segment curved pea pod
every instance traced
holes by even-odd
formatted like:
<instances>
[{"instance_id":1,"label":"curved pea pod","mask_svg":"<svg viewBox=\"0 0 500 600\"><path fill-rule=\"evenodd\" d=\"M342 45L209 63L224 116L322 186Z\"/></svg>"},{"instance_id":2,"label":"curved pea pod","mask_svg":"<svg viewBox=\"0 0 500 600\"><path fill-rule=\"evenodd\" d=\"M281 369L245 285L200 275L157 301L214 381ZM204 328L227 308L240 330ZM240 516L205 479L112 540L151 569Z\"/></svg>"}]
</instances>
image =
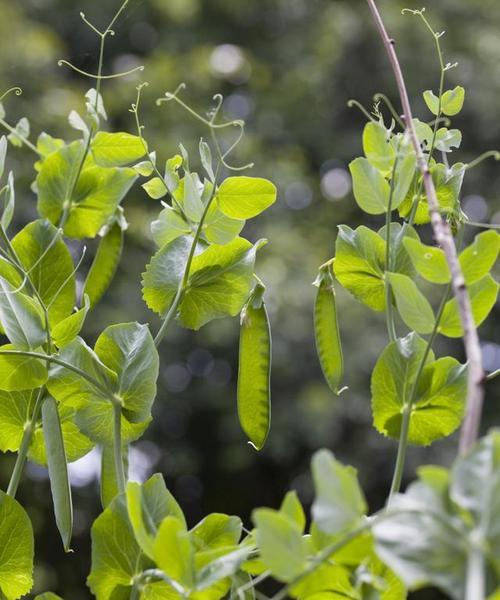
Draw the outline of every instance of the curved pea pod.
<instances>
[{"instance_id":1,"label":"curved pea pod","mask_svg":"<svg viewBox=\"0 0 500 600\"><path fill-rule=\"evenodd\" d=\"M71 490L68 473L67 461L57 403L49 394L45 399L42 406L42 425L47 458L47 462L54 508L56 523L62 539L65 552L69 552L73 526L73 511Z\"/></svg>"},{"instance_id":2,"label":"curved pea pod","mask_svg":"<svg viewBox=\"0 0 500 600\"><path fill-rule=\"evenodd\" d=\"M116 272L122 251L124 234L122 226L119 222L115 222L101 239L96 253L84 285L84 289L83 293L89 295L90 307L93 308L99 301L108 288Z\"/></svg>"},{"instance_id":3,"label":"curved pea pod","mask_svg":"<svg viewBox=\"0 0 500 600\"><path fill-rule=\"evenodd\" d=\"M267 311L263 299L264 286L258 284L241 313L237 399L239 422L254 449L260 450L264 445L270 429L271 412L270 399L270 377L272 345L270 328Z\"/></svg>"},{"instance_id":4,"label":"curved pea pod","mask_svg":"<svg viewBox=\"0 0 500 600\"><path fill-rule=\"evenodd\" d=\"M320 268L318 276L313 285L317 286L317 291L314 310L314 327L316 348L323 374L328 385L333 392L338 395L346 388L340 386L343 376L343 357L336 304L336 298L333 277L328 263Z\"/></svg>"}]
</instances>

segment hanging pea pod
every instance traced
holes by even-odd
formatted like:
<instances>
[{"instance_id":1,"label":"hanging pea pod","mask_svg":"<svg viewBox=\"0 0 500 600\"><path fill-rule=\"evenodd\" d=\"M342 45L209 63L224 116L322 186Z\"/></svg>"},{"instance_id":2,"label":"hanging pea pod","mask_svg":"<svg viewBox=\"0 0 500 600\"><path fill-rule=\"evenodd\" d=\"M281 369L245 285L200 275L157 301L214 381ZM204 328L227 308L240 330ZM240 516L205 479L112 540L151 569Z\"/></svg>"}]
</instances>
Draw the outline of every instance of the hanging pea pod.
<instances>
[{"instance_id":1,"label":"hanging pea pod","mask_svg":"<svg viewBox=\"0 0 500 600\"><path fill-rule=\"evenodd\" d=\"M49 394L45 399L42 406L42 424L52 496L56 523L62 539L65 552L70 552L70 546L73 524L73 511L71 491L67 466L67 460L59 415L56 401Z\"/></svg>"},{"instance_id":2,"label":"hanging pea pod","mask_svg":"<svg viewBox=\"0 0 500 600\"><path fill-rule=\"evenodd\" d=\"M83 293L88 295L90 300L90 307L93 308L99 301L109 286L115 274L122 252L124 234L122 225L118 222L115 222L106 234L100 241L97 251L85 282Z\"/></svg>"},{"instance_id":3,"label":"hanging pea pod","mask_svg":"<svg viewBox=\"0 0 500 600\"><path fill-rule=\"evenodd\" d=\"M318 276L313 285L318 286L314 311L314 326L316 347L322 370L326 381L331 390L338 395L346 388L340 386L343 375L343 358L338 320L333 276L331 272L331 263L327 263L319 269Z\"/></svg>"},{"instance_id":4,"label":"hanging pea pod","mask_svg":"<svg viewBox=\"0 0 500 600\"><path fill-rule=\"evenodd\" d=\"M270 380L271 358L271 334L267 311L263 300L264 286L259 283L254 289L247 303L241 313L241 321L239 355L238 387L237 398L239 421L244 432L248 437L251 444L258 450L262 449L270 429Z\"/></svg>"}]
</instances>

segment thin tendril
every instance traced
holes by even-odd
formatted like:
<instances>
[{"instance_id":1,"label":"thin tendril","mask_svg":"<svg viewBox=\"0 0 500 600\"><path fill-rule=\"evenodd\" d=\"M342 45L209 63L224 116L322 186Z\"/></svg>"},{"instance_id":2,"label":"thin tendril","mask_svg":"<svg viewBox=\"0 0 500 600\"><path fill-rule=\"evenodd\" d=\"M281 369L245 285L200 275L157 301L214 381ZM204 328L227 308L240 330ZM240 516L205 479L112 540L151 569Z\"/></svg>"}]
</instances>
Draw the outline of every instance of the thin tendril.
<instances>
[{"instance_id":1,"label":"thin tendril","mask_svg":"<svg viewBox=\"0 0 500 600\"><path fill-rule=\"evenodd\" d=\"M0 102L8 95L13 92L15 93L15 95L19 96L21 95L23 91L21 87L16 86L10 88L6 91L0 96Z\"/></svg>"},{"instance_id":2,"label":"thin tendril","mask_svg":"<svg viewBox=\"0 0 500 600\"><path fill-rule=\"evenodd\" d=\"M366 117L369 121L376 122L376 120L362 104L358 101L354 99L350 99L347 103L347 106L350 108L355 107L359 109Z\"/></svg>"},{"instance_id":3,"label":"thin tendril","mask_svg":"<svg viewBox=\"0 0 500 600\"><path fill-rule=\"evenodd\" d=\"M144 71L144 66L142 65L126 71L114 74L105 75L95 74L90 73L83 70L77 67L70 62L64 59L60 59L57 64L60 66L66 65L76 72L86 77L94 79L98 81L102 80L106 80L124 77L134 73L138 71Z\"/></svg>"},{"instance_id":4,"label":"thin tendril","mask_svg":"<svg viewBox=\"0 0 500 600\"><path fill-rule=\"evenodd\" d=\"M476 158L465 166L465 169L468 170L475 167L485 160L491 157L492 158L497 161L500 160L500 151L491 150L483 153Z\"/></svg>"},{"instance_id":5,"label":"thin tendril","mask_svg":"<svg viewBox=\"0 0 500 600\"><path fill-rule=\"evenodd\" d=\"M223 123L215 123L215 120L219 113L222 105L223 99L222 95L217 94L212 98L216 101L216 105L210 113L210 119L207 119L193 109L178 97L179 93L186 88L186 84L182 83L172 92L166 92L164 98L157 99L156 103L159 107L164 102L174 101L195 118L205 125L210 129L213 142L217 151L219 160L223 166L232 171L241 171L253 167L255 163L250 163L240 166L231 165L226 162L226 158L236 147L240 142L244 134L245 122L239 119L234 120ZM219 141L215 135L215 131L233 126L238 127L240 131L237 138L226 151L222 151Z\"/></svg>"},{"instance_id":6,"label":"thin tendril","mask_svg":"<svg viewBox=\"0 0 500 600\"><path fill-rule=\"evenodd\" d=\"M385 94L381 93L377 93L373 96L374 102L378 102L382 101L385 104L392 116L403 130L406 128L403 121L390 100Z\"/></svg>"}]
</instances>

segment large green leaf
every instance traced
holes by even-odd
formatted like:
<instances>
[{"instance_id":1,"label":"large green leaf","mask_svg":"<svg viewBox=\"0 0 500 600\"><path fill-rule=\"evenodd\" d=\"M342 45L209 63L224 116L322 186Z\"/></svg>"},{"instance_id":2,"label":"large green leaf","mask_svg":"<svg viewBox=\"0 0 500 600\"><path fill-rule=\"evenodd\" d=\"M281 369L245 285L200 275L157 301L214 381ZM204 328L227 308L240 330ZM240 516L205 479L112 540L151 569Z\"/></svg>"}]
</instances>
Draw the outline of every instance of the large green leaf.
<instances>
[{"instance_id":1,"label":"large green leaf","mask_svg":"<svg viewBox=\"0 0 500 600\"><path fill-rule=\"evenodd\" d=\"M46 362L39 359L27 356L1 354L2 351L12 352L15 348L12 344L0 346L0 389L7 391L17 391L28 390L40 387L47 381L48 373Z\"/></svg>"},{"instance_id":2,"label":"large green leaf","mask_svg":"<svg viewBox=\"0 0 500 600\"><path fill-rule=\"evenodd\" d=\"M63 231L70 237L81 239L87 237L95 237L114 215L117 207L138 176L132 168L106 168L95 165L88 156L80 172L84 149L83 142L77 141L51 154L43 161L37 178L38 200L38 209L40 214L57 224L66 208L68 214Z\"/></svg>"},{"instance_id":3,"label":"large green leaf","mask_svg":"<svg viewBox=\"0 0 500 600\"><path fill-rule=\"evenodd\" d=\"M157 566L171 579L179 584L186 589L194 588L195 579L194 549L184 522L175 516L166 516L160 525L154 544L154 556Z\"/></svg>"},{"instance_id":4,"label":"large green leaf","mask_svg":"<svg viewBox=\"0 0 500 600\"><path fill-rule=\"evenodd\" d=\"M444 252L439 248L435 246L431 246L424 244L418 239L405 238L404 243L406 249L418 273L426 280L438 284L443 284L448 282L451 276Z\"/></svg>"},{"instance_id":5,"label":"large green leaf","mask_svg":"<svg viewBox=\"0 0 500 600\"><path fill-rule=\"evenodd\" d=\"M54 325L72 313L76 301L74 269L73 261L70 252L57 229L48 220L40 219L26 225L13 239L12 244L18 257L25 270L30 271L30 280L36 288L44 304L49 307L49 322Z\"/></svg>"},{"instance_id":6,"label":"large green leaf","mask_svg":"<svg viewBox=\"0 0 500 600\"><path fill-rule=\"evenodd\" d=\"M287 582L292 580L303 571L307 564L306 560L307 552L300 528L293 519L280 512L265 508L254 510L252 519L256 527L255 538L260 552L260 556L266 568L270 569L274 577L280 581Z\"/></svg>"},{"instance_id":7,"label":"large green leaf","mask_svg":"<svg viewBox=\"0 0 500 600\"><path fill-rule=\"evenodd\" d=\"M434 313L430 304L424 295L418 288L412 279L405 275L397 273L387 273L386 276L391 286L392 291L394 295L399 314L407 326L419 333L431 333L434 327L435 319Z\"/></svg>"},{"instance_id":8,"label":"large green leaf","mask_svg":"<svg viewBox=\"0 0 500 600\"><path fill-rule=\"evenodd\" d=\"M277 193L275 185L268 180L256 177L240 176L226 178L217 191L217 202L220 209L225 215L234 219L248 219L256 216L265 210L275 202Z\"/></svg>"},{"instance_id":9,"label":"large green leaf","mask_svg":"<svg viewBox=\"0 0 500 600\"><path fill-rule=\"evenodd\" d=\"M497 260L500 249L500 235L497 231L489 230L476 235L473 242L460 253L459 259L465 280L468 285L473 284L488 274L495 264Z\"/></svg>"},{"instance_id":10,"label":"large green leaf","mask_svg":"<svg viewBox=\"0 0 500 600\"><path fill-rule=\"evenodd\" d=\"M256 250L261 246L260 242L254 246L242 238L237 238L225 245L213 245L203 251L200 247L192 262L186 289L179 310L179 320L186 328L197 329L212 319L229 315L234 316L240 312L251 291ZM162 315L167 311L176 294L183 276L186 262L192 242L190 237L181 237L160 249L150 262L143 276L143 296L149 308Z\"/></svg>"},{"instance_id":11,"label":"large green leaf","mask_svg":"<svg viewBox=\"0 0 500 600\"><path fill-rule=\"evenodd\" d=\"M212 513L199 522L190 532L190 536L194 547L196 551L207 551L237 545L240 539L242 530L242 523L240 518L219 513Z\"/></svg>"},{"instance_id":12,"label":"large green leaf","mask_svg":"<svg viewBox=\"0 0 500 600\"><path fill-rule=\"evenodd\" d=\"M354 230L342 224L338 229L335 258L333 267L336 277L343 287L347 289L354 297L374 310L381 311L385 309L385 296L383 276L385 265L385 241L376 233L365 226L361 226Z\"/></svg>"},{"instance_id":13,"label":"large green leaf","mask_svg":"<svg viewBox=\"0 0 500 600\"><path fill-rule=\"evenodd\" d=\"M130 586L134 577L142 572L144 563L139 546L135 540L132 528L129 521L124 495L116 497L94 522L91 532L92 542L92 564L87 583L97 600L111 600L114 590L119 586ZM128 592L130 596L130 587Z\"/></svg>"},{"instance_id":14,"label":"large green leaf","mask_svg":"<svg viewBox=\"0 0 500 600\"><path fill-rule=\"evenodd\" d=\"M452 482L450 490L450 495L453 501L472 516L476 527L484 538L485 545L496 568L500 585L500 430L493 430L485 437L465 456L458 459L452 470Z\"/></svg>"},{"instance_id":15,"label":"large green leaf","mask_svg":"<svg viewBox=\"0 0 500 600\"><path fill-rule=\"evenodd\" d=\"M185 525L184 515L175 499L166 487L163 478L160 474L155 474L146 482L142 485L134 482L128 482L126 496L128 513L135 537L143 552L153 559L155 539L160 525L164 518L171 516L175 517Z\"/></svg>"},{"instance_id":16,"label":"large green leaf","mask_svg":"<svg viewBox=\"0 0 500 600\"><path fill-rule=\"evenodd\" d=\"M367 510L367 504L358 482L355 469L344 465L337 461L331 452L327 450L321 450L315 454L312 460L312 471L316 495L312 508L312 514L315 524L320 531L332 535L355 528L362 520Z\"/></svg>"},{"instance_id":17,"label":"large green leaf","mask_svg":"<svg viewBox=\"0 0 500 600\"><path fill-rule=\"evenodd\" d=\"M371 385L374 425L381 434L398 439L400 435L403 413L408 404L412 402L408 438L411 444L426 445L453 432L460 424L463 415L466 392L466 368L454 359L447 357L435 360L431 350L428 354L416 390L413 390L415 379L426 351L426 342L413 332L406 337L390 343L381 354L372 373Z\"/></svg>"},{"instance_id":18,"label":"large green leaf","mask_svg":"<svg viewBox=\"0 0 500 600\"><path fill-rule=\"evenodd\" d=\"M468 292L470 297L473 315L476 326L479 326L488 316L495 304L498 294L499 284L488 274L468 287ZM454 297L446 303L440 323L439 328L439 332L443 335L454 338L463 336L463 331L457 301Z\"/></svg>"},{"instance_id":19,"label":"large green leaf","mask_svg":"<svg viewBox=\"0 0 500 600\"><path fill-rule=\"evenodd\" d=\"M39 347L46 341L46 337L43 314L39 304L29 296L13 288L4 278L0 277L0 320L8 338L17 349L22 350L32 350Z\"/></svg>"},{"instance_id":20,"label":"large green leaf","mask_svg":"<svg viewBox=\"0 0 500 600\"><path fill-rule=\"evenodd\" d=\"M230 218L221 211L216 202L212 202L209 208L204 222L203 231L205 238L211 243L220 244L224 244L228 243L238 236L245 225L245 221L241 219Z\"/></svg>"},{"instance_id":21,"label":"large green leaf","mask_svg":"<svg viewBox=\"0 0 500 600\"><path fill-rule=\"evenodd\" d=\"M90 303L89 296L85 293L84 300L84 306L61 321L51 331L52 339L57 346L61 348L68 344L76 338L82 329L85 319L90 308Z\"/></svg>"},{"instance_id":22,"label":"large green leaf","mask_svg":"<svg viewBox=\"0 0 500 600\"><path fill-rule=\"evenodd\" d=\"M29 592L33 584L33 568L34 548L33 529L28 516L19 503L13 498L0 491L0 592L5 600L16 600Z\"/></svg>"},{"instance_id":23,"label":"large green leaf","mask_svg":"<svg viewBox=\"0 0 500 600\"><path fill-rule=\"evenodd\" d=\"M465 527L455 518L444 510L440 505L440 489L434 489L429 482L418 481L410 486L405 494L394 497L390 506L396 513L374 525L377 554L399 577L411 591L429 585L437 586L455 600L469 600L465 595L465 588L467 547Z\"/></svg>"},{"instance_id":24,"label":"large green leaf","mask_svg":"<svg viewBox=\"0 0 500 600\"><path fill-rule=\"evenodd\" d=\"M396 154L395 150L390 142L391 133L386 129L382 123L369 121L365 126L363 132L363 150L367 159L373 166L386 175L390 175L392 170Z\"/></svg>"},{"instance_id":25,"label":"large green leaf","mask_svg":"<svg viewBox=\"0 0 500 600\"><path fill-rule=\"evenodd\" d=\"M365 158L360 157L352 161L349 166L353 182L353 191L355 199L361 209L370 214L381 214L386 212L389 203L390 189L389 184L382 174Z\"/></svg>"},{"instance_id":26,"label":"large green leaf","mask_svg":"<svg viewBox=\"0 0 500 600\"><path fill-rule=\"evenodd\" d=\"M147 147L140 137L124 132L114 132L114 133L98 131L92 141L91 150L96 164L103 167L118 167L125 166L142 158L147 152Z\"/></svg>"},{"instance_id":27,"label":"large green leaf","mask_svg":"<svg viewBox=\"0 0 500 600\"><path fill-rule=\"evenodd\" d=\"M159 214L157 219L151 223L151 230L153 239L159 248L171 242L180 237L191 233L191 226L183 217L177 209L167 205Z\"/></svg>"},{"instance_id":28,"label":"large green leaf","mask_svg":"<svg viewBox=\"0 0 500 600\"><path fill-rule=\"evenodd\" d=\"M30 390L16 392L0 391L0 420L2 424L0 431L0 450L4 452L8 451L15 452L19 449L25 428L26 422L30 419L38 391ZM79 431L74 422L75 410L69 407L58 406L59 417L61 425L63 440L66 451L67 461L71 462L80 458L92 449L93 445L88 438ZM35 426L29 450L29 459L41 465L47 465L45 444L42 432L41 422L37 422Z\"/></svg>"},{"instance_id":29,"label":"large green leaf","mask_svg":"<svg viewBox=\"0 0 500 600\"><path fill-rule=\"evenodd\" d=\"M101 362L118 375L118 380L115 395L121 399L123 412L129 421L138 423L147 419L151 416L151 407L156 395L156 382L158 377L159 367L158 353L148 326L135 323L125 323L109 326L99 337L95 346L95 351Z\"/></svg>"}]
</instances>

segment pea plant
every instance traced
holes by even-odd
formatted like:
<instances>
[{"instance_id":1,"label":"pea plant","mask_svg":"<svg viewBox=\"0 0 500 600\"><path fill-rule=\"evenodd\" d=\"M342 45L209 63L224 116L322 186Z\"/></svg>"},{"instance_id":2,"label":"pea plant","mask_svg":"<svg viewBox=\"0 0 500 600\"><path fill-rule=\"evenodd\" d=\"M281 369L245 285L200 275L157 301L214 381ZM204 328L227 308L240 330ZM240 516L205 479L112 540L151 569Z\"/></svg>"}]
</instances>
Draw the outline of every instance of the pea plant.
<instances>
[{"instance_id":1,"label":"pea plant","mask_svg":"<svg viewBox=\"0 0 500 600\"><path fill-rule=\"evenodd\" d=\"M0 123L10 134L0 139L0 173L2 177L8 144L26 147L36 155L34 184L39 217L11 237L9 231L15 210L14 175L10 171L0 192L0 324L8 342L0 347L0 450L18 453L6 492L0 492L0 598L18 600L33 588L34 537L30 517L15 498L27 459L48 467L56 523L66 552L71 550L73 520L68 465L98 446L102 457L100 484L103 510L92 526L92 564L87 583L96 600L261 599L274 589L272 600L288 597L307 599L399 600L416 588L433 584L454 600L500 599L500 434L495 430L477 441L485 381L499 373L483 374L477 328L488 316L497 298L498 285L490 274L500 250L499 232L468 220L460 206L460 191L465 172L493 153L488 152L469 164L449 162L463 136L448 120L460 112L464 101L464 88L445 89L445 74L453 65L444 63L439 38L422 11L408 11L421 19L434 38L440 65L439 89L423 92L431 123L413 118L399 63L374 1L367 0L395 71L404 116L399 116L386 96L379 94L372 113L356 102L367 117L362 139L364 155L350 163L355 201L364 212L386 218L381 229L339 227L334 257L319 268L314 313L314 329L319 359L327 384L335 394L343 393L343 359L335 295L336 282L371 310L385 313L389 341L372 371L371 388L374 428L398 442L393 479L385 508L371 515L354 469L339 462L327 449L318 451L311 460L315 494L309 519L295 491L287 492L279 509L257 508L247 530L239 517L213 512L191 528L159 473L143 483L127 481L128 446L143 435L150 422L160 364L158 349L173 321L194 331L214 319L239 316L241 326L237 399L239 422L249 442L258 450L264 446L270 427L271 332L265 302L265 285L255 273L256 256L267 240L252 243L240 235L246 223L276 202L276 187L265 179L238 174L253 165L234 165L229 156L244 134L244 122L221 120L222 96L215 96L215 106L205 117L182 100L183 84L156 102L176 104L206 127L209 142L200 139L198 156L192 158L181 143L177 154L163 162L145 140L140 113L142 83L131 108L136 132L108 132L101 82L130 73L103 75L105 42L129 0L125 1L103 31L81 16L101 41L97 74L88 73L65 61L60 62L97 82L86 94L86 113L68 115L77 140L61 140L43 132L33 144L26 117L12 126L1 108ZM83 325L111 284L120 258L127 224L122 204L133 184L141 178L143 191L163 205L150 228L156 248L142 275L144 303L162 319L159 329L135 322L110 324L91 348L81 336ZM422 466L404 494L400 490L408 445L427 445L454 432L461 424L460 453L453 467ZM463 365L451 356L436 357L433 348L436 337L463 338L468 362ZM86 239L99 242L88 273L81 275ZM485 227L465 248L465 227ZM430 222L436 245L421 240ZM46 591L37 600L56 600L60 597ZM383 118L381 102L389 109L390 123ZM82 249L75 264L74 248Z\"/></svg>"}]
</instances>

